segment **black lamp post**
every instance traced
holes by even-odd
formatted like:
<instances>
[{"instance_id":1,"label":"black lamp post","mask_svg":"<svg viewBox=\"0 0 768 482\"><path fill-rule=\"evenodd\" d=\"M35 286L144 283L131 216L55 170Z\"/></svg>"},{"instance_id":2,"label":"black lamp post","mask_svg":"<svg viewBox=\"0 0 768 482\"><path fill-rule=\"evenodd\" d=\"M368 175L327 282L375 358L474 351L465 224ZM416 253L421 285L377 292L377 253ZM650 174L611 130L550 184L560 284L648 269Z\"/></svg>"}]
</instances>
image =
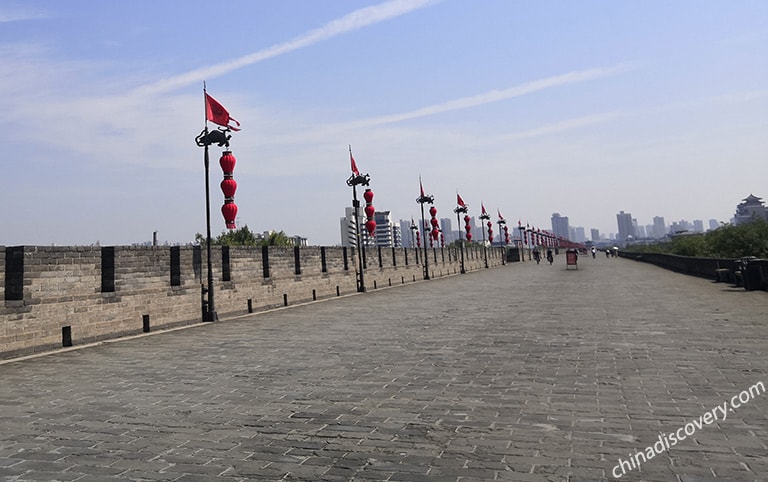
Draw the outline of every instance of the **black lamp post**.
<instances>
[{"instance_id":1,"label":"black lamp post","mask_svg":"<svg viewBox=\"0 0 768 482\"><path fill-rule=\"evenodd\" d=\"M418 265L420 254L419 256L420 250L420 237L417 226L412 217L412 221L410 226L411 234L411 248L415 248L416 258L416 262Z\"/></svg>"},{"instance_id":2,"label":"black lamp post","mask_svg":"<svg viewBox=\"0 0 768 482\"><path fill-rule=\"evenodd\" d=\"M361 238L358 209L359 210L360 203L357 198L356 189L357 185L368 186L370 182L370 177L368 174L360 175L352 157L350 146L350 157L353 167L353 173L346 181L347 185L353 188L353 212L355 228L356 245L358 262L357 291L362 292L366 291L364 280L364 266L365 248Z\"/></svg>"},{"instance_id":3,"label":"black lamp post","mask_svg":"<svg viewBox=\"0 0 768 482\"><path fill-rule=\"evenodd\" d=\"M485 235L485 229L483 228L483 224L481 221L481 229L483 236L483 242L484 262L484 266L486 269L488 268L487 251L485 243L486 238ZM488 221L490 219L490 215L488 215L483 206L481 215L478 218L484 221Z\"/></svg>"},{"instance_id":4,"label":"black lamp post","mask_svg":"<svg viewBox=\"0 0 768 482\"><path fill-rule=\"evenodd\" d=\"M218 321L214 300L214 286L211 251L211 225L210 202L209 169L209 145L216 144L220 147L229 147L230 132L240 130L238 121L230 116L229 112L217 101L207 94L206 85L204 81L203 89L205 104L205 126L202 132L194 140L199 147L204 147L205 186L206 200L206 243L207 265L207 288L201 284L201 291L202 319L206 322ZM227 229L234 229L237 210L233 200L235 191L237 186L232 176L235 163L235 158L228 149L221 155L220 164L224 172L224 180L220 186L225 195L225 203L222 209ZM209 131L208 125L208 120L220 126L217 130Z\"/></svg>"},{"instance_id":5,"label":"black lamp post","mask_svg":"<svg viewBox=\"0 0 768 482\"><path fill-rule=\"evenodd\" d=\"M497 223L499 227L499 234L498 232L499 240L499 244L501 245L503 253L502 258L502 264L505 264L506 258L506 245L508 241L508 237L506 223L506 221L501 215L499 211L499 219ZM502 231L504 234L504 238L502 238Z\"/></svg>"},{"instance_id":6,"label":"black lamp post","mask_svg":"<svg viewBox=\"0 0 768 482\"><path fill-rule=\"evenodd\" d=\"M460 235L459 239L460 247L460 273L465 274L466 272L464 262L464 241L462 236ZM461 225L461 214L468 214L468 206L464 205L458 205L454 210L457 216L457 221L459 228Z\"/></svg>"},{"instance_id":7,"label":"black lamp post","mask_svg":"<svg viewBox=\"0 0 768 482\"><path fill-rule=\"evenodd\" d=\"M529 227L531 226L527 226L526 229L526 239L529 240L530 246L529 253L528 251L529 256L529 260L531 260L531 253L535 246L534 247L533 230Z\"/></svg>"},{"instance_id":8,"label":"black lamp post","mask_svg":"<svg viewBox=\"0 0 768 482\"><path fill-rule=\"evenodd\" d=\"M501 234L503 231L506 224L506 222L503 218L499 218L497 222L499 229L500 245L505 246L506 242L505 238L501 238Z\"/></svg>"},{"instance_id":9,"label":"black lamp post","mask_svg":"<svg viewBox=\"0 0 768 482\"><path fill-rule=\"evenodd\" d=\"M202 288L203 295L207 294L207 301L203 300L202 305L203 317L203 321L208 322L218 321L214 300L214 284L212 266L211 243L211 224L210 201L209 170L209 147L210 143L207 139L209 135L207 124L204 131L205 140L204 145L205 183L206 199L206 243L207 265L207 288Z\"/></svg>"},{"instance_id":10,"label":"black lamp post","mask_svg":"<svg viewBox=\"0 0 768 482\"><path fill-rule=\"evenodd\" d=\"M519 232L520 236L520 242L519 246L520 250L520 261L523 262L525 261L524 250L525 240L524 235L525 237L524 230L525 229L519 222L518 227Z\"/></svg>"},{"instance_id":11,"label":"black lamp post","mask_svg":"<svg viewBox=\"0 0 768 482\"><path fill-rule=\"evenodd\" d=\"M214 284L212 264L211 243L212 245L211 232L210 195L209 176L209 146L212 144L217 144L222 147L229 147L229 140L232 136L228 135L229 129L219 129L209 132L206 117L206 122L204 130L195 139L197 145L204 148L205 185L206 205L206 244L207 266L207 287L202 285L201 286L202 321L207 322L219 321L215 308Z\"/></svg>"},{"instance_id":12,"label":"black lamp post","mask_svg":"<svg viewBox=\"0 0 768 482\"><path fill-rule=\"evenodd\" d=\"M426 231L426 225L424 209L424 204L426 203L430 204L430 205L434 203L434 196L424 194L423 186L421 184L421 178L420 181L420 195L415 201L421 205L421 212L423 231L422 237L431 235ZM428 255L426 237L424 240L424 280L429 280Z\"/></svg>"}]
</instances>

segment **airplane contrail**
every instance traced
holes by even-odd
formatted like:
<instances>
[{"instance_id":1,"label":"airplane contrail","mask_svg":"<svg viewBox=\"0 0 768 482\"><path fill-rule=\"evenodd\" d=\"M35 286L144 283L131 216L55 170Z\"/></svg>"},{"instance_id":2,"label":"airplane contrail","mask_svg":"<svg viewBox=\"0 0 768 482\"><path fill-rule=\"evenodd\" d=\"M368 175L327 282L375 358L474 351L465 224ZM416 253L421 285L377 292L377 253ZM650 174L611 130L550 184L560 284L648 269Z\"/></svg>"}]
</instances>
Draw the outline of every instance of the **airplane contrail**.
<instances>
[{"instance_id":1,"label":"airplane contrail","mask_svg":"<svg viewBox=\"0 0 768 482\"><path fill-rule=\"evenodd\" d=\"M141 94L155 94L170 91L190 84L217 77L252 64L297 50L309 46L345 33L397 17L436 3L442 0L392 0L383 3L359 9L329 22L321 27L310 31L286 42L274 45L245 56L164 79L135 89L134 93Z\"/></svg>"},{"instance_id":2,"label":"airplane contrail","mask_svg":"<svg viewBox=\"0 0 768 482\"><path fill-rule=\"evenodd\" d=\"M502 90L494 90L472 96L464 97L445 102L424 107L408 112L377 117L350 122L349 124L355 127L363 127L395 123L403 121L482 105L505 100L537 92L546 89L581 82L593 80L620 74L634 68L632 64L623 63L614 66L575 71L532 81Z\"/></svg>"}]
</instances>

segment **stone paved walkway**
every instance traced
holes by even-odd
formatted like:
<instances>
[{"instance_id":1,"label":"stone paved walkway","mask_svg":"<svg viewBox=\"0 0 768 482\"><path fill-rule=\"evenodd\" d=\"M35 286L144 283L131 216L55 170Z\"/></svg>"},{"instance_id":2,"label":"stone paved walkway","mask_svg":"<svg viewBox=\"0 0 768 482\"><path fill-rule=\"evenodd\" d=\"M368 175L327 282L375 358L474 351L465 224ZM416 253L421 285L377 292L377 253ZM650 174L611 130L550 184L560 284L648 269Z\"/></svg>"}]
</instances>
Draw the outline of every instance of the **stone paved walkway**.
<instances>
[{"instance_id":1,"label":"stone paved walkway","mask_svg":"<svg viewBox=\"0 0 768 482\"><path fill-rule=\"evenodd\" d=\"M712 421L711 411L757 383L768 385L768 295L677 274L630 260L581 257L579 270L566 270L564 255L552 266L529 262L297 307L0 365L0 480L116 481L121 480L228 481L257 480L524 481L599 480L622 474L621 480L694 481L715 479L766 480L768 472L768 394L757 393L722 420ZM694 434L643 462L636 454L681 428L695 428Z\"/></svg>"}]
</instances>

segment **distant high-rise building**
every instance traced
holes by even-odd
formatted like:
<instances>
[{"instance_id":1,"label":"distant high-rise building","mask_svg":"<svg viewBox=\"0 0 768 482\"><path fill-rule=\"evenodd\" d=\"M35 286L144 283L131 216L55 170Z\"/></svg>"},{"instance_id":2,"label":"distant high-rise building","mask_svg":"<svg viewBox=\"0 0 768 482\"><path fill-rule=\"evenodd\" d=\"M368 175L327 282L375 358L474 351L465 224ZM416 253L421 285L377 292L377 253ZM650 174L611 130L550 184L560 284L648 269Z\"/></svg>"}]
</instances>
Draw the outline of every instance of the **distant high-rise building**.
<instances>
[{"instance_id":1,"label":"distant high-rise building","mask_svg":"<svg viewBox=\"0 0 768 482\"><path fill-rule=\"evenodd\" d=\"M389 247L396 247L396 238L399 244L400 240L399 229L395 230L395 226L392 220L391 213L390 211L375 211L374 215L374 219L376 223L376 227L372 244L376 246Z\"/></svg>"},{"instance_id":2,"label":"distant high-rise building","mask_svg":"<svg viewBox=\"0 0 768 482\"><path fill-rule=\"evenodd\" d=\"M633 219L630 213L625 213L624 211L620 211L617 215L617 222L619 234L617 239L621 242L626 242L628 238L635 238Z\"/></svg>"},{"instance_id":3,"label":"distant high-rise building","mask_svg":"<svg viewBox=\"0 0 768 482\"><path fill-rule=\"evenodd\" d=\"M392 247L398 248L403 247L402 240L402 233L399 224L393 224L391 227L392 231L392 235L393 243Z\"/></svg>"},{"instance_id":4,"label":"distant high-rise building","mask_svg":"<svg viewBox=\"0 0 768 482\"><path fill-rule=\"evenodd\" d=\"M376 229L373 236L370 236L365 226L366 219L364 214L358 211L358 222L360 226L360 234L362 242L365 246L374 246L393 247L401 243L401 237L400 230L393 224L390 211L376 211L374 214L374 220L376 223ZM345 217L340 219L341 239L342 246L356 246L356 233L354 221L354 209L348 206L345 210Z\"/></svg>"},{"instance_id":5,"label":"distant high-rise building","mask_svg":"<svg viewBox=\"0 0 768 482\"><path fill-rule=\"evenodd\" d=\"M306 247L308 244L308 239L299 235L295 235L288 238L293 242L294 247L295 246L300 247Z\"/></svg>"},{"instance_id":6,"label":"distant high-rise building","mask_svg":"<svg viewBox=\"0 0 768 482\"><path fill-rule=\"evenodd\" d=\"M592 242L596 243L600 241L600 233L598 229L594 228L592 228L591 231L591 238Z\"/></svg>"},{"instance_id":7,"label":"distant high-rise building","mask_svg":"<svg viewBox=\"0 0 768 482\"><path fill-rule=\"evenodd\" d=\"M584 227L575 227L574 230L574 236L573 240L578 243L582 243L586 242L586 238L585 229Z\"/></svg>"},{"instance_id":8,"label":"distant high-rise building","mask_svg":"<svg viewBox=\"0 0 768 482\"><path fill-rule=\"evenodd\" d=\"M440 218L439 223L440 221L440 228L444 237L445 244L448 245L456 239L453 230L452 232L451 218Z\"/></svg>"},{"instance_id":9,"label":"distant high-rise building","mask_svg":"<svg viewBox=\"0 0 768 482\"><path fill-rule=\"evenodd\" d=\"M686 220L682 220L674 222L670 225L670 231L672 234L676 234L685 232L689 232L693 230L693 225Z\"/></svg>"},{"instance_id":10,"label":"distant high-rise building","mask_svg":"<svg viewBox=\"0 0 768 482\"><path fill-rule=\"evenodd\" d=\"M402 246L410 248L416 246L415 241L415 235L411 229L411 222L406 220L400 220L399 224L401 239Z\"/></svg>"},{"instance_id":11,"label":"distant high-rise building","mask_svg":"<svg viewBox=\"0 0 768 482\"><path fill-rule=\"evenodd\" d=\"M694 220L693 223L693 231L699 233L703 233L704 231L704 227L703 220Z\"/></svg>"},{"instance_id":12,"label":"distant high-rise building","mask_svg":"<svg viewBox=\"0 0 768 482\"><path fill-rule=\"evenodd\" d=\"M664 217L657 216L653 218L653 237L659 239L663 238L666 234L667 231L665 222Z\"/></svg>"},{"instance_id":13,"label":"distant high-rise building","mask_svg":"<svg viewBox=\"0 0 768 482\"><path fill-rule=\"evenodd\" d=\"M737 205L736 213L734 219L734 224L739 225L753 220L756 218L760 218L768 221L768 207L765 206L761 198L755 196L750 194L747 198L743 199L741 203Z\"/></svg>"},{"instance_id":14,"label":"distant high-rise building","mask_svg":"<svg viewBox=\"0 0 768 482\"><path fill-rule=\"evenodd\" d=\"M719 224L717 220L715 219L711 219L707 222L709 223L709 228L710 230L714 230L719 228Z\"/></svg>"},{"instance_id":15,"label":"distant high-rise building","mask_svg":"<svg viewBox=\"0 0 768 482\"><path fill-rule=\"evenodd\" d=\"M558 213L553 213L551 218L552 230L556 237L561 237L567 239L571 239L569 223L569 218L566 216L562 216Z\"/></svg>"},{"instance_id":16,"label":"distant high-rise building","mask_svg":"<svg viewBox=\"0 0 768 482\"><path fill-rule=\"evenodd\" d=\"M340 219L340 226L341 242L342 246L348 247L357 245L356 240L356 232L354 220L354 208L350 207L345 207L345 216ZM358 223L360 220L360 213L358 213Z\"/></svg>"},{"instance_id":17,"label":"distant high-rise building","mask_svg":"<svg viewBox=\"0 0 768 482\"><path fill-rule=\"evenodd\" d=\"M480 225L479 227L476 223L476 218L471 215L470 224L472 236L472 241L478 242L482 242L485 234L484 230L484 226Z\"/></svg>"},{"instance_id":18,"label":"distant high-rise building","mask_svg":"<svg viewBox=\"0 0 768 482\"><path fill-rule=\"evenodd\" d=\"M648 238L653 238L655 237L654 232L654 228L653 224L647 224L649 225L645 225L645 237Z\"/></svg>"},{"instance_id":19,"label":"distant high-rise building","mask_svg":"<svg viewBox=\"0 0 768 482\"><path fill-rule=\"evenodd\" d=\"M638 239L642 239L646 238L645 226L640 225L639 226L635 226L635 230L636 236Z\"/></svg>"}]
</instances>

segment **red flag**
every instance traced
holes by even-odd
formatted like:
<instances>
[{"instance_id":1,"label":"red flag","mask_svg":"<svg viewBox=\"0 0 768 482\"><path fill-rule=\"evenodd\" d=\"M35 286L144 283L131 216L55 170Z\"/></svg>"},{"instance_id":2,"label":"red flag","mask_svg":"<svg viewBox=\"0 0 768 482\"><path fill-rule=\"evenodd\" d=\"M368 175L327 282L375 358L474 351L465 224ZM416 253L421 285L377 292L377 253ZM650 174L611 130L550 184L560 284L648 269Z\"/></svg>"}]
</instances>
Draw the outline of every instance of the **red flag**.
<instances>
[{"instance_id":1,"label":"red flag","mask_svg":"<svg viewBox=\"0 0 768 482\"><path fill-rule=\"evenodd\" d=\"M487 214L486 210L483 204L481 202L481 214L485 215L486 214Z\"/></svg>"},{"instance_id":2,"label":"red flag","mask_svg":"<svg viewBox=\"0 0 768 482\"><path fill-rule=\"evenodd\" d=\"M214 123L228 128L234 131L239 131L240 122L233 118L232 118L227 110L217 101L212 97L206 93L205 95L206 119ZM232 120L238 127L228 124Z\"/></svg>"},{"instance_id":3,"label":"red flag","mask_svg":"<svg viewBox=\"0 0 768 482\"><path fill-rule=\"evenodd\" d=\"M355 176L359 176L360 174L355 161L352 155L351 150L350 152L351 170L352 172Z\"/></svg>"},{"instance_id":4,"label":"red flag","mask_svg":"<svg viewBox=\"0 0 768 482\"><path fill-rule=\"evenodd\" d=\"M466 205L465 203L458 193L457 194L457 204L462 207L466 207Z\"/></svg>"},{"instance_id":5,"label":"red flag","mask_svg":"<svg viewBox=\"0 0 768 482\"><path fill-rule=\"evenodd\" d=\"M497 209L497 212L499 220L504 220L504 217L501 215L500 210Z\"/></svg>"},{"instance_id":6,"label":"red flag","mask_svg":"<svg viewBox=\"0 0 768 482\"><path fill-rule=\"evenodd\" d=\"M422 198L426 197L425 196L425 195L421 179L420 177L420 193Z\"/></svg>"}]
</instances>

